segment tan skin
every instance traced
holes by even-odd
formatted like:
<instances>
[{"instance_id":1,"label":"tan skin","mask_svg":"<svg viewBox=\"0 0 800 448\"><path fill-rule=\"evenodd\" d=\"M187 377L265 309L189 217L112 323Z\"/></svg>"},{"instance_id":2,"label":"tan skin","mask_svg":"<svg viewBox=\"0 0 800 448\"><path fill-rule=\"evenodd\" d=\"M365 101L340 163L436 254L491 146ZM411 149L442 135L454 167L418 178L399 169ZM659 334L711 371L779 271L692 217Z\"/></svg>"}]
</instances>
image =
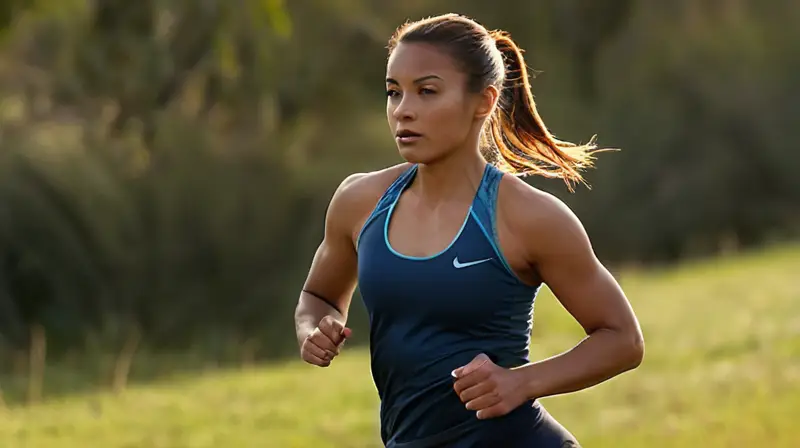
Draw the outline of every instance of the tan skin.
<instances>
[{"instance_id":1,"label":"tan skin","mask_svg":"<svg viewBox=\"0 0 800 448\"><path fill-rule=\"evenodd\" d=\"M468 409L477 411L477 418L486 419L504 415L528 400L575 391L590 387L640 365L644 352L643 335L634 313L621 287L594 254L589 238L577 217L557 198L533 188L514 176L503 176L498 193L498 235L500 246L511 268L523 282L532 283L539 276L588 335L569 351L552 358L509 369L497 366L483 354L454 371L454 390ZM499 91L491 86L476 94L466 91L466 77L446 54L427 44L401 44L394 50L387 67L387 117L393 136L400 130L410 130L423 135L408 145L398 141L399 152L408 162L421 164L415 181L397 203L389 231L390 242L397 251L412 256L427 256L438 252L452 241L465 217L486 164L478 149L481 127L496 105ZM350 176L337 188L327 214L324 239L314 258L304 289L331 301L343 314L306 292L301 294L296 312L297 334L303 360L318 366L328 366L351 331L345 327L346 315L357 280L356 238L364 222L386 188L410 165L403 164L380 171Z\"/></svg>"}]
</instances>

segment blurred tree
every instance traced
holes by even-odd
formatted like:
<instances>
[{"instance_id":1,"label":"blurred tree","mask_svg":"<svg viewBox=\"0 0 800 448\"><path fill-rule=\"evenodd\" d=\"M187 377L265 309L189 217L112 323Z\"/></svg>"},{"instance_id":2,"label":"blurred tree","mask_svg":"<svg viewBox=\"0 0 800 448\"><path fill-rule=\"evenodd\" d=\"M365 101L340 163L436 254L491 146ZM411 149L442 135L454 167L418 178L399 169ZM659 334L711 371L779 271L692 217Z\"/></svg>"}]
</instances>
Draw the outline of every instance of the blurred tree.
<instances>
[{"instance_id":1,"label":"blurred tree","mask_svg":"<svg viewBox=\"0 0 800 448\"><path fill-rule=\"evenodd\" d=\"M596 99L599 87L596 74L600 53L612 38L618 37L629 21L635 4L634 0L559 0L554 3L555 28L557 37L563 40L563 45L569 53L575 68L578 89L584 99L589 100Z\"/></svg>"},{"instance_id":2,"label":"blurred tree","mask_svg":"<svg viewBox=\"0 0 800 448\"><path fill-rule=\"evenodd\" d=\"M41 323L56 342L51 353L84 344L87 338L117 346L130 328L142 328L145 346L174 348L259 338L270 355L294 350L290 317L298 289L322 232L324 211L334 186L350 172L375 169L400 160L385 127L383 83L388 36L404 21L454 10L475 17L490 28L507 28L526 51L528 64L538 73L534 93L550 128L569 141L599 132L600 145L623 148L622 152L600 156L597 169L586 173L594 190L567 194L557 181L529 181L562 197L582 218L601 257L612 262L677 260L684 256L714 253L727 240L753 245L798 231L800 183L795 173L800 74L796 2L727 1L722 9L713 1L551 0L502 7L482 1L424 0L386 3L379 0L309 1L252 0L36 1L14 0L0 5L0 24L5 31L0 60L0 332L9 343L24 346L31 325ZM353 315L365 322L357 304Z\"/></svg>"}]
</instances>

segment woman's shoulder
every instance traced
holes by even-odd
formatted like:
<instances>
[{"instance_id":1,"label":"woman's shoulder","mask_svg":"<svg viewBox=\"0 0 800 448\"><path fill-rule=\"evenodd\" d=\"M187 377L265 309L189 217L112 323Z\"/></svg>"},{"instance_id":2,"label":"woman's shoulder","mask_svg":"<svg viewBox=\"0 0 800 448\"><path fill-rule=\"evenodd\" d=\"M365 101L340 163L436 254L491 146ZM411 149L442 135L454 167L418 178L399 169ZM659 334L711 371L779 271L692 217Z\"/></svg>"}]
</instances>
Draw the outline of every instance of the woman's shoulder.
<instances>
[{"instance_id":1,"label":"woman's shoulder","mask_svg":"<svg viewBox=\"0 0 800 448\"><path fill-rule=\"evenodd\" d=\"M579 219L566 203L553 194L534 187L515 176L505 175L501 180L498 192L497 207L498 224L504 227L514 238L519 246L538 251L550 247L558 247L567 240L575 238L581 239L585 238L585 232Z\"/></svg>"},{"instance_id":2,"label":"woman's shoulder","mask_svg":"<svg viewBox=\"0 0 800 448\"><path fill-rule=\"evenodd\" d=\"M406 171L413 165L409 163L402 163L375 171L354 173L347 176L340 184L335 194L337 196L344 201L352 203L366 203L374 206L390 186Z\"/></svg>"},{"instance_id":3,"label":"woman's shoulder","mask_svg":"<svg viewBox=\"0 0 800 448\"><path fill-rule=\"evenodd\" d=\"M519 219L541 221L539 220L563 219L563 215L570 210L565 203L553 194L537 188L527 183L519 177L511 175L504 175L501 180L498 192L498 206L508 210L508 212L515 211L515 217Z\"/></svg>"},{"instance_id":4,"label":"woman's shoulder","mask_svg":"<svg viewBox=\"0 0 800 448\"><path fill-rule=\"evenodd\" d=\"M375 171L354 173L347 176L339 185L334 194L329 206L328 215L339 221L347 221L346 227L350 229L359 227L372 211L388 188L406 171L413 165L409 163L402 163Z\"/></svg>"}]
</instances>

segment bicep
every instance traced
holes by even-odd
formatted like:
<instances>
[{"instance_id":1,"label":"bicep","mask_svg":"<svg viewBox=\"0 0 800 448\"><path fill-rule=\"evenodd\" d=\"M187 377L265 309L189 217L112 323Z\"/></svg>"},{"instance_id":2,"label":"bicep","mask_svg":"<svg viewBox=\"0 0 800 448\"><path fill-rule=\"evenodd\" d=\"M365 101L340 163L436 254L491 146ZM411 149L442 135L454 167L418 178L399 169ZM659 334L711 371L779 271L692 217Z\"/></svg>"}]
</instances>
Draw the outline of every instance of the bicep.
<instances>
[{"instance_id":1,"label":"bicep","mask_svg":"<svg viewBox=\"0 0 800 448\"><path fill-rule=\"evenodd\" d=\"M598 329L635 330L638 324L626 296L617 281L596 257L585 229L574 214L562 204L554 204L551 216L544 220L542 225L535 226L536 232L530 237L534 242L532 249L534 263L543 281L550 289L567 311L575 318L588 334Z\"/></svg>"}]
</instances>

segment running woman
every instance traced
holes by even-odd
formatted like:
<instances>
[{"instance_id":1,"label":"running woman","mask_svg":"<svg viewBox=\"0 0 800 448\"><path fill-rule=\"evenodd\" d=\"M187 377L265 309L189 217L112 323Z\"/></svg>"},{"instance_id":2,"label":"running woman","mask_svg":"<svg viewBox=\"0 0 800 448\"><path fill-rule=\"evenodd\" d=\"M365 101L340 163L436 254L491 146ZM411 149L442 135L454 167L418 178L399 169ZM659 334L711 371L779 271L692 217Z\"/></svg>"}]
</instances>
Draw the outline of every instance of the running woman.
<instances>
[{"instance_id":1,"label":"running woman","mask_svg":"<svg viewBox=\"0 0 800 448\"><path fill-rule=\"evenodd\" d=\"M402 25L390 39L386 81L388 122L400 153L406 162L386 169L348 176L334 193L326 217L324 238L314 257L296 309L295 323L302 359L319 367L328 367L352 331L345 326L352 295L358 285L369 316L371 371L380 399L380 428L383 445L393 448L467 447L578 447L577 439L547 412L538 399L588 388L639 366L645 349L639 323L623 291L594 253L582 224L560 200L523 182L519 177L530 174L561 178L569 184L583 181L580 171L591 166L596 147L559 141L547 130L535 106L522 53L507 32L489 30L465 16L448 14ZM534 299L542 284L546 284L587 335L566 353L536 362L528 360Z\"/></svg>"}]
</instances>

